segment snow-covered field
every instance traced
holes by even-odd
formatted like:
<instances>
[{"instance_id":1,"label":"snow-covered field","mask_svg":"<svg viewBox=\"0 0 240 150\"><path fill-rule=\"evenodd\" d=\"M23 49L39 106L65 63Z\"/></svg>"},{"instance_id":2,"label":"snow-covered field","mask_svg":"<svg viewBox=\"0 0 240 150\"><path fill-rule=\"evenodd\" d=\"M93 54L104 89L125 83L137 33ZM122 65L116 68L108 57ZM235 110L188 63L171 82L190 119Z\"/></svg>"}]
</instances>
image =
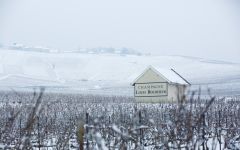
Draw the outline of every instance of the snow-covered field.
<instances>
[{"instance_id":1,"label":"snow-covered field","mask_svg":"<svg viewBox=\"0 0 240 150\"><path fill-rule=\"evenodd\" d=\"M68 53L22 51L1 49L0 55L0 149L39 149L43 150L68 149L73 150L82 148L89 149L158 149L236 149L240 147L239 133L240 115L239 97L234 95L239 95L240 87L240 64L227 62L182 56L163 56L106 54ZM160 68L173 68L193 84L192 89L197 89L200 85L204 88L208 87L212 88L212 94L232 95L226 98L211 98L188 99L183 103L164 103L152 104L136 103L132 97L133 89L131 85L132 81L149 65ZM46 91L33 93L27 91L38 90L39 85L46 87Z\"/></svg>"},{"instance_id":2,"label":"snow-covered field","mask_svg":"<svg viewBox=\"0 0 240 150\"><path fill-rule=\"evenodd\" d=\"M216 99L212 98L206 99L190 99L181 104L171 103L134 103L133 98L123 97L109 97L90 95L85 95L50 93L24 93L20 92L16 93L12 91L10 92L0 92L0 149L19 149L50 150L65 149L76 150L82 148L90 150L113 150L122 149L133 150L172 149L214 149L218 150L236 149L240 149L240 131L239 127L240 121L240 109L239 97L228 99Z\"/></svg>"},{"instance_id":3,"label":"snow-covered field","mask_svg":"<svg viewBox=\"0 0 240 150\"><path fill-rule=\"evenodd\" d=\"M132 96L132 90L131 83L147 66L151 65L155 67L166 68L173 68L193 84L192 88L197 89L200 84L202 88L212 88L212 92L215 94L224 95L240 95L240 64L236 63L213 60L207 60L207 59L182 56L150 56L144 55L140 56L134 55L106 54L93 54L70 52L72 53L41 52L0 49L0 88L6 90L12 89L23 90L30 90L34 87L41 86L45 86L48 91L57 91L98 94L119 95L125 95Z\"/></svg>"}]
</instances>

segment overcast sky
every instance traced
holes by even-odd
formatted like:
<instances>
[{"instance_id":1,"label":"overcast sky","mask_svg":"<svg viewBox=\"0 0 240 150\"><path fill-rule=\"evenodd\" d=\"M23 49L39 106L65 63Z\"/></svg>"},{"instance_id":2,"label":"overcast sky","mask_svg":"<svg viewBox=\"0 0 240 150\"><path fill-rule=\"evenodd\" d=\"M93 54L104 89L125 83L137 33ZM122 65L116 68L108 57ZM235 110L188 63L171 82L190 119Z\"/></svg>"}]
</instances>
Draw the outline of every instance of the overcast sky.
<instances>
[{"instance_id":1,"label":"overcast sky","mask_svg":"<svg viewBox=\"0 0 240 150\"><path fill-rule=\"evenodd\" d=\"M0 43L5 44L10 44L16 42L32 46L37 45L56 48L64 50L82 48L105 47L127 47L136 49L142 52L151 52L152 54L167 55L185 55L230 61L240 62L240 4L239 0L143 0L61 0L0 0Z\"/></svg>"}]
</instances>

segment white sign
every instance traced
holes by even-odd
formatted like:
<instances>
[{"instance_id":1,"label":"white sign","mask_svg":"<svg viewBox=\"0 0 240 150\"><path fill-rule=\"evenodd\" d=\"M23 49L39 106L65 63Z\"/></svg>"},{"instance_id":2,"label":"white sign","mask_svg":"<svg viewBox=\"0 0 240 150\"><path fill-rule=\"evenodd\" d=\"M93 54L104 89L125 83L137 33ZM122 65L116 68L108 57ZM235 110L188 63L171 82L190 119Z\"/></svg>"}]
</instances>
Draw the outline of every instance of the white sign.
<instances>
[{"instance_id":1,"label":"white sign","mask_svg":"<svg viewBox=\"0 0 240 150\"><path fill-rule=\"evenodd\" d=\"M166 96L168 95L167 84L168 83L162 82L164 83L158 82L154 83L137 83L135 84L135 88L134 93L135 91L135 97L151 97Z\"/></svg>"}]
</instances>

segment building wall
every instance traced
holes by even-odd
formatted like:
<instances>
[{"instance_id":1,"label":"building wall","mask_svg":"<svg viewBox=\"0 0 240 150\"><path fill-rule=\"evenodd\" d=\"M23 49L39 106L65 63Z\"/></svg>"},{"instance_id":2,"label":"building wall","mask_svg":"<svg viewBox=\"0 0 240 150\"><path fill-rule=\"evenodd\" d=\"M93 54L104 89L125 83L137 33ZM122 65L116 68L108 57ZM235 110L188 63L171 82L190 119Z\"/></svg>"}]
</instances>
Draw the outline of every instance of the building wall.
<instances>
[{"instance_id":1,"label":"building wall","mask_svg":"<svg viewBox=\"0 0 240 150\"><path fill-rule=\"evenodd\" d=\"M140 77L142 78L139 78L136 82L136 83L140 83L155 82L166 82L166 80L160 76L155 72L151 69L149 69Z\"/></svg>"},{"instance_id":2,"label":"building wall","mask_svg":"<svg viewBox=\"0 0 240 150\"><path fill-rule=\"evenodd\" d=\"M183 95L184 95L186 90L186 86L185 85L169 84L168 85L168 94L167 96L153 97L135 97L136 102L145 102L149 103L166 102L176 102L180 99L182 99Z\"/></svg>"},{"instance_id":3,"label":"building wall","mask_svg":"<svg viewBox=\"0 0 240 150\"><path fill-rule=\"evenodd\" d=\"M184 85L173 84L169 84L168 89L168 100L173 101L177 101L182 99L184 95L186 90L186 86Z\"/></svg>"},{"instance_id":4,"label":"building wall","mask_svg":"<svg viewBox=\"0 0 240 150\"><path fill-rule=\"evenodd\" d=\"M153 103L164 102L168 102L169 100L168 101L168 96L164 96L160 97L135 97L136 102L145 103Z\"/></svg>"}]
</instances>

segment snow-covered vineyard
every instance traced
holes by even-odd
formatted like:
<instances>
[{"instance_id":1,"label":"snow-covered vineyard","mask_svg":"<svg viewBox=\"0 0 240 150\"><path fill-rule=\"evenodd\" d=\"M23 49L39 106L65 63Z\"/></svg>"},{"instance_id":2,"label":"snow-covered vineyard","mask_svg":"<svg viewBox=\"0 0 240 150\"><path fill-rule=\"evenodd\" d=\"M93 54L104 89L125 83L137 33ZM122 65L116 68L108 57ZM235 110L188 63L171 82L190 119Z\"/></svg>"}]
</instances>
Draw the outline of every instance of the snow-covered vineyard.
<instances>
[{"instance_id":1,"label":"snow-covered vineyard","mask_svg":"<svg viewBox=\"0 0 240 150\"><path fill-rule=\"evenodd\" d=\"M143 149L240 149L240 106L239 97L225 98L219 98L209 97L209 99L200 99L197 95L193 98L190 97L186 102L177 104L175 103L158 103L154 104L148 103L135 103L133 98L125 97L119 97L84 95L73 95L52 94L41 92L32 93L0 92L0 149L42 149L40 150L66 149Z\"/></svg>"}]
</instances>

